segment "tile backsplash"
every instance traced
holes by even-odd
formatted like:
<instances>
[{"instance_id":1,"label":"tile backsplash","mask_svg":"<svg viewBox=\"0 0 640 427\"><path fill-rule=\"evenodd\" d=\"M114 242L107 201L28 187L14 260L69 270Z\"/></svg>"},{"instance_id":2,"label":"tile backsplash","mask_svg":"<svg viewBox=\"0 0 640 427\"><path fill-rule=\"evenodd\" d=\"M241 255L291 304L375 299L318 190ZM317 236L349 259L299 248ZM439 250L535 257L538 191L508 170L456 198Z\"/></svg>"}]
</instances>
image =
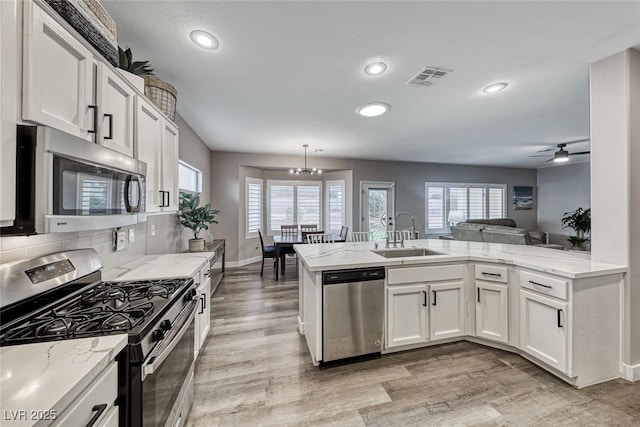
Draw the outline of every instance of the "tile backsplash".
<instances>
[{"instance_id":1,"label":"tile backsplash","mask_svg":"<svg viewBox=\"0 0 640 427\"><path fill-rule=\"evenodd\" d=\"M42 234L31 236L0 237L0 264L11 262L24 259L28 259L59 251L91 247L95 249L101 257L104 264L103 273L113 268L142 256L146 255L147 237L146 223L142 223L134 226L124 227L120 230L127 231L127 246L121 251L113 252L113 229L78 232ZM134 241L130 243L128 230L134 228Z\"/></svg>"}]
</instances>

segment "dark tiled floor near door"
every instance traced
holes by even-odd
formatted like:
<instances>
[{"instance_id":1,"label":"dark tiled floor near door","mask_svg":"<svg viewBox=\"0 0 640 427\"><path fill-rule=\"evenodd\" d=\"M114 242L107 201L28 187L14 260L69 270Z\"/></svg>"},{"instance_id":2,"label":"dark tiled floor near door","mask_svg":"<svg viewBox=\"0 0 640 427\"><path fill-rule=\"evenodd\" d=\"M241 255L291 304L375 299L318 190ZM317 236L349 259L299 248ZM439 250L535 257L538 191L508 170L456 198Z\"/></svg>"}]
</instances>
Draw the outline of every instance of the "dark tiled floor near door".
<instances>
[{"instance_id":1,"label":"dark tiled floor near door","mask_svg":"<svg viewBox=\"0 0 640 427\"><path fill-rule=\"evenodd\" d=\"M577 390L518 356L467 342L462 342L384 356L379 359L338 367L320 370L312 365L303 337L296 330L298 299L295 265L290 260L284 280L275 283L270 263L266 262L264 278L259 277L260 264L228 271L212 300L212 328L196 366L195 399L188 421L189 426L415 426L438 425L587 426L640 425L640 383L633 384L620 380Z\"/></svg>"}]
</instances>

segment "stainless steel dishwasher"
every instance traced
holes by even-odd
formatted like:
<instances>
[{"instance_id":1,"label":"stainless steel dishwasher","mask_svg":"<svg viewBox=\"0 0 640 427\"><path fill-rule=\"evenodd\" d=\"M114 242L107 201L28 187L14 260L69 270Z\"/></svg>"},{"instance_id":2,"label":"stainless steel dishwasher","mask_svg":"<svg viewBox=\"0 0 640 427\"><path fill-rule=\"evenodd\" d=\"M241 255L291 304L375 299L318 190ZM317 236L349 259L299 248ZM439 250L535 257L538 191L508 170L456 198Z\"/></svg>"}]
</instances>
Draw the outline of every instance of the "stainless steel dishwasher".
<instances>
[{"instance_id":1,"label":"stainless steel dishwasher","mask_svg":"<svg viewBox=\"0 0 640 427\"><path fill-rule=\"evenodd\" d=\"M383 339L384 311L384 285L385 271L383 267L329 271L323 272L323 293L322 310L323 314L322 335L323 354L322 362L326 362L358 356L381 352Z\"/></svg>"}]
</instances>

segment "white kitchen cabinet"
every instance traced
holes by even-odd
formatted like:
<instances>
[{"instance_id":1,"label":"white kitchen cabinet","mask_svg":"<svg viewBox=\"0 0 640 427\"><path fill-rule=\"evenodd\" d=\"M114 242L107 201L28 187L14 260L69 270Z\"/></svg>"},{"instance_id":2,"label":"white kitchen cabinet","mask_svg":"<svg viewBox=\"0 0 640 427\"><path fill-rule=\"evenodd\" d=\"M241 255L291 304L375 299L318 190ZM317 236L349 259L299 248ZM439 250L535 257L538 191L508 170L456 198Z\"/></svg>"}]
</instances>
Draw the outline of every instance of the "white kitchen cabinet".
<instances>
[{"instance_id":1,"label":"white kitchen cabinet","mask_svg":"<svg viewBox=\"0 0 640 427\"><path fill-rule=\"evenodd\" d=\"M508 286L504 284L489 283L477 281L475 285L476 297L476 336L495 341L504 343L508 343L509 316L508 301Z\"/></svg>"},{"instance_id":2,"label":"white kitchen cabinet","mask_svg":"<svg viewBox=\"0 0 640 427\"><path fill-rule=\"evenodd\" d=\"M94 79L93 70L93 54L85 46L35 2L25 1L24 18L23 49L23 119L32 121L55 128L91 142L98 125L96 121L97 111L93 96Z\"/></svg>"},{"instance_id":3,"label":"white kitchen cabinet","mask_svg":"<svg viewBox=\"0 0 640 427\"><path fill-rule=\"evenodd\" d=\"M158 212L176 212L178 203L177 192L178 147L179 141L178 129L162 117L160 113L146 100L137 95L135 103L135 119L137 158L147 163L146 190L146 209L147 213Z\"/></svg>"},{"instance_id":4,"label":"white kitchen cabinet","mask_svg":"<svg viewBox=\"0 0 640 427\"><path fill-rule=\"evenodd\" d=\"M525 289L520 289L520 349L564 373L568 373L568 358L570 318L568 310L569 304L563 301L538 294Z\"/></svg>"},{"instance_id":5,"label":"white kitchen cabinet","mask_svg":"<svg viewBox=\"0 0 640 427\"><path fill-rule=\"evenodd\" d=\"M429 286L431 301L429 308L429 314L430 336L431 340L435 340L460 336L464 334L464 281L455 281L446 283L430 284Z\"/></svg>"},{"instance_id":6,"label":"white kitchen cabinet","mask_svg":"<svg viewBox=\"0 0 640 427\"><path fill-rule=\"evenodd\" d=\"M99 128L98 143L104 146L132 157L134 156L134 103L135 91L118 75L104 64L100 63L97 69L96 97L99 108Z\"/></svg>"},{"instance_id":7,"label":"white kitchen cabinet","mask_svg":"<svg viewBox=\"0 0 640 427\"><path fill-rule=\"evenodd\" d=\"M423 343L428 340L427 309L428 302L427 285L423 284L416 284L414 285L404 285L389 287L387 294L387 347L394 347L412 344Z\"/></svg>"},{"instance_id":8,"label":"white kitchen cabinet","mask_svg":"<svg viewBox=\"0 0 640 427\"><path fill-rule=\"evenodd\" d=\"M197 358L199 352L207 337L210 330L211 306L210 307L211 295L211 282L210 278L211 270L208 261L193 277L198 284L196 289L197 293L197 303L198 305L195 318L195 358Z\"/></svg>"}]
</instances>

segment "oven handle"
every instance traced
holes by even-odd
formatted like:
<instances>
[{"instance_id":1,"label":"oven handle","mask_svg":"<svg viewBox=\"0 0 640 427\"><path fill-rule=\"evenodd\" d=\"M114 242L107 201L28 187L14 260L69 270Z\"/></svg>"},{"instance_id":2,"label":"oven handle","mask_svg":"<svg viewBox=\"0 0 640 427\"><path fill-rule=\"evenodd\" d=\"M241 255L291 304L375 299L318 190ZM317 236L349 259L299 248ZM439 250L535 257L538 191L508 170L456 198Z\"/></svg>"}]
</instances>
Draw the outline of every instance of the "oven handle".
<instances>
[{"instance_id":1,"label":"oven handle","mask_svg":"<svg viewBox=\"0 0 640 427\"><path fill-rule=\"evenodd\" d=\"M172 338L170 343L166 346L158 356L151 356L147 362L142 367L142 381L144 381L147 376L153 374L165 360L171 352L177 345L188 330L191 324L192 320L194 320L197 305L193 303L191 309L186 321L178 333Z\"/></svg>"}]
</instances>

